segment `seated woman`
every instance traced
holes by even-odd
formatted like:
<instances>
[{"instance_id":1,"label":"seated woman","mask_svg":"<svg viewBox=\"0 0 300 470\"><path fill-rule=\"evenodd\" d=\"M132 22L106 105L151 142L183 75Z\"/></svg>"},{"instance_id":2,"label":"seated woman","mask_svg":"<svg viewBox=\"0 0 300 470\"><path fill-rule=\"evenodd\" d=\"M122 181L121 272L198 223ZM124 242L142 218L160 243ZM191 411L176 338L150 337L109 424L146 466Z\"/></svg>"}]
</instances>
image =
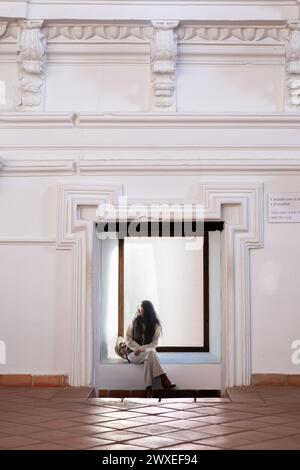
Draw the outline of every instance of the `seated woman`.
<instances>
[{"instance_id":1,"label":"seated woman","mask_svg":"<svg viewBox=\"0 0 300 470\"><path fill-rule=\"evenodd\" d=\"M127 357L129 362L139 364L144 362L144 378L148 397L152 397L152 384L155 377L160 377L163 388L172 388L176 386L174 383L171 383L161 366L156 350L161 332L161 325L152 303L148 300L144 300L139 304L137 313L127 328L125 339L127 346Z\"/></svg>"}]
</instances>

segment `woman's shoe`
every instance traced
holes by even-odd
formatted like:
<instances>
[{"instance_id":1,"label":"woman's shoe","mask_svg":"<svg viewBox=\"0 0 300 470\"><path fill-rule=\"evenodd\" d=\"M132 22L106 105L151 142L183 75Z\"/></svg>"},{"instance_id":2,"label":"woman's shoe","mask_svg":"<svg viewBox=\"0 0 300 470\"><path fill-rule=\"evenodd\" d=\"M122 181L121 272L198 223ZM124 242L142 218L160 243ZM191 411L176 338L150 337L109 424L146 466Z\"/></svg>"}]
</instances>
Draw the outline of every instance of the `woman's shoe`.
<instances>
[{"instance_id":1,"label":"woman's shoe","mask_svg":"<svg viewBox=\"0 0 300 470\"><path fill-rule=\"evenodd\" d=\"M176 387L176 384L171 382L165 373L160 376L161 378L161 384L164 389L168 389Z\"/></svg>"},{"instance_id":2,"label":"woman's shoe","mask_svg":"<svg viewBox=\"0 0 300 470\"><path fill-rule=\"evenodd\" d=\"M151 386L147 386L149 387L146 387L147 394L147 398L153 398L153 391Z\"/></svg>"}]
</instances>

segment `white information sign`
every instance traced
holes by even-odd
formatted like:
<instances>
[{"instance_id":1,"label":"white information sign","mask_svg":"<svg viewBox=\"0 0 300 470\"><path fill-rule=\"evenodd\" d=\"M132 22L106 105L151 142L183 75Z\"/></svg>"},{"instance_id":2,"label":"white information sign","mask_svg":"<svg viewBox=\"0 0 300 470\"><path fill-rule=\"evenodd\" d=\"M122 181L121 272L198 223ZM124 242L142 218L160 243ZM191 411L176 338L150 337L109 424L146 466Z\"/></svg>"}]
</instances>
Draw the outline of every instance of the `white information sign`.
<instances>
[{"instance_id":1,"label":"white information sign","mask_svg":"<svg viewBox=\"0 0 300 470\"><path fill-rule=\"evenodd\" d=\"M300 222L300 193L269 193L269 201L268 208L269 222L280 223L295 223Z\"/></svg>"}]
</instances>

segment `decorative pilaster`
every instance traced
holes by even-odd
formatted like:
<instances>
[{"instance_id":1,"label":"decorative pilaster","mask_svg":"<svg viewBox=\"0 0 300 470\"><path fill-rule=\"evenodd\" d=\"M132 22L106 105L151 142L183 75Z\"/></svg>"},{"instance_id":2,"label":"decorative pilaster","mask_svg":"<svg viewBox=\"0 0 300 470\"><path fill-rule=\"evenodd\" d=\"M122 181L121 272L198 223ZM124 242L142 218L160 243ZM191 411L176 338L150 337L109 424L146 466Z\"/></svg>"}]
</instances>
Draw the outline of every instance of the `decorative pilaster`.
<instances>
[{"instance_id":1,"label":"decorative pilaster","mask_svg":"<svg viewBox=\"0 0 300 470\"><path fill-rule=\"evenodd\" d=\"M19 97L18 110L39 110L43 109L43 93L47 46L45 35L42 29L43 21L26 21L21 24L21 29L20 33L18 58L19 64Z\"/></svg>"},{"instance_id":2,"label":"decorative pilaster","mask_svg":"<svg viewBox=\"0 0 300 470\"><path fill-rule=\"evenodd\" d=\"M151 59L152 81L152 110L176 110L176 104L174 98L176 61L177 55L177 38L174 30L178 25L179 21L153 21L154 34L151 45Z\"/></svg>"},{"instance_id":3,"label":"decorative pilaster","mask_svg":"<svg viewBox=\"0 0 300 470\"><path fill-rule=\"evenodd\" d=\"M300 106L300 21L291 21L289 23L290 35L287 47L287 85L289 92L289 99L288 104L294 106Z\"/></svg>"}]
</instances>

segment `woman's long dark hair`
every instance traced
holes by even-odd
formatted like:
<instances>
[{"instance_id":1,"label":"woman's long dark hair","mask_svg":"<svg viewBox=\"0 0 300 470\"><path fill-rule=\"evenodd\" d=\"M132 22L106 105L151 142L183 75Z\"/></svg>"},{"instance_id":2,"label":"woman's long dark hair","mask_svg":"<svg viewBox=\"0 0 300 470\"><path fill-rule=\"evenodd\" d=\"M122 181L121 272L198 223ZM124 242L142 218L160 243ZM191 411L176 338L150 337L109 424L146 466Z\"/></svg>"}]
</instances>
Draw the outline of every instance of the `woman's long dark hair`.
<instances>
[{"instance_id":1,"label":"woman's long dark hair","mask_svg":"<svg viewBox=\"0 0 300 470\"><path fill-rule=\"evenodd\" d=\"M135 318L133 324L133 339L139 344L147 344L151 343L156 329L157 325L161 326L161 324L153 305L151 301L147 300L144 300L140 303L144 310L143 316L138 314ZM144 336L144 342L143 339L143 334Z\"/></svg>"}]
</instances>

